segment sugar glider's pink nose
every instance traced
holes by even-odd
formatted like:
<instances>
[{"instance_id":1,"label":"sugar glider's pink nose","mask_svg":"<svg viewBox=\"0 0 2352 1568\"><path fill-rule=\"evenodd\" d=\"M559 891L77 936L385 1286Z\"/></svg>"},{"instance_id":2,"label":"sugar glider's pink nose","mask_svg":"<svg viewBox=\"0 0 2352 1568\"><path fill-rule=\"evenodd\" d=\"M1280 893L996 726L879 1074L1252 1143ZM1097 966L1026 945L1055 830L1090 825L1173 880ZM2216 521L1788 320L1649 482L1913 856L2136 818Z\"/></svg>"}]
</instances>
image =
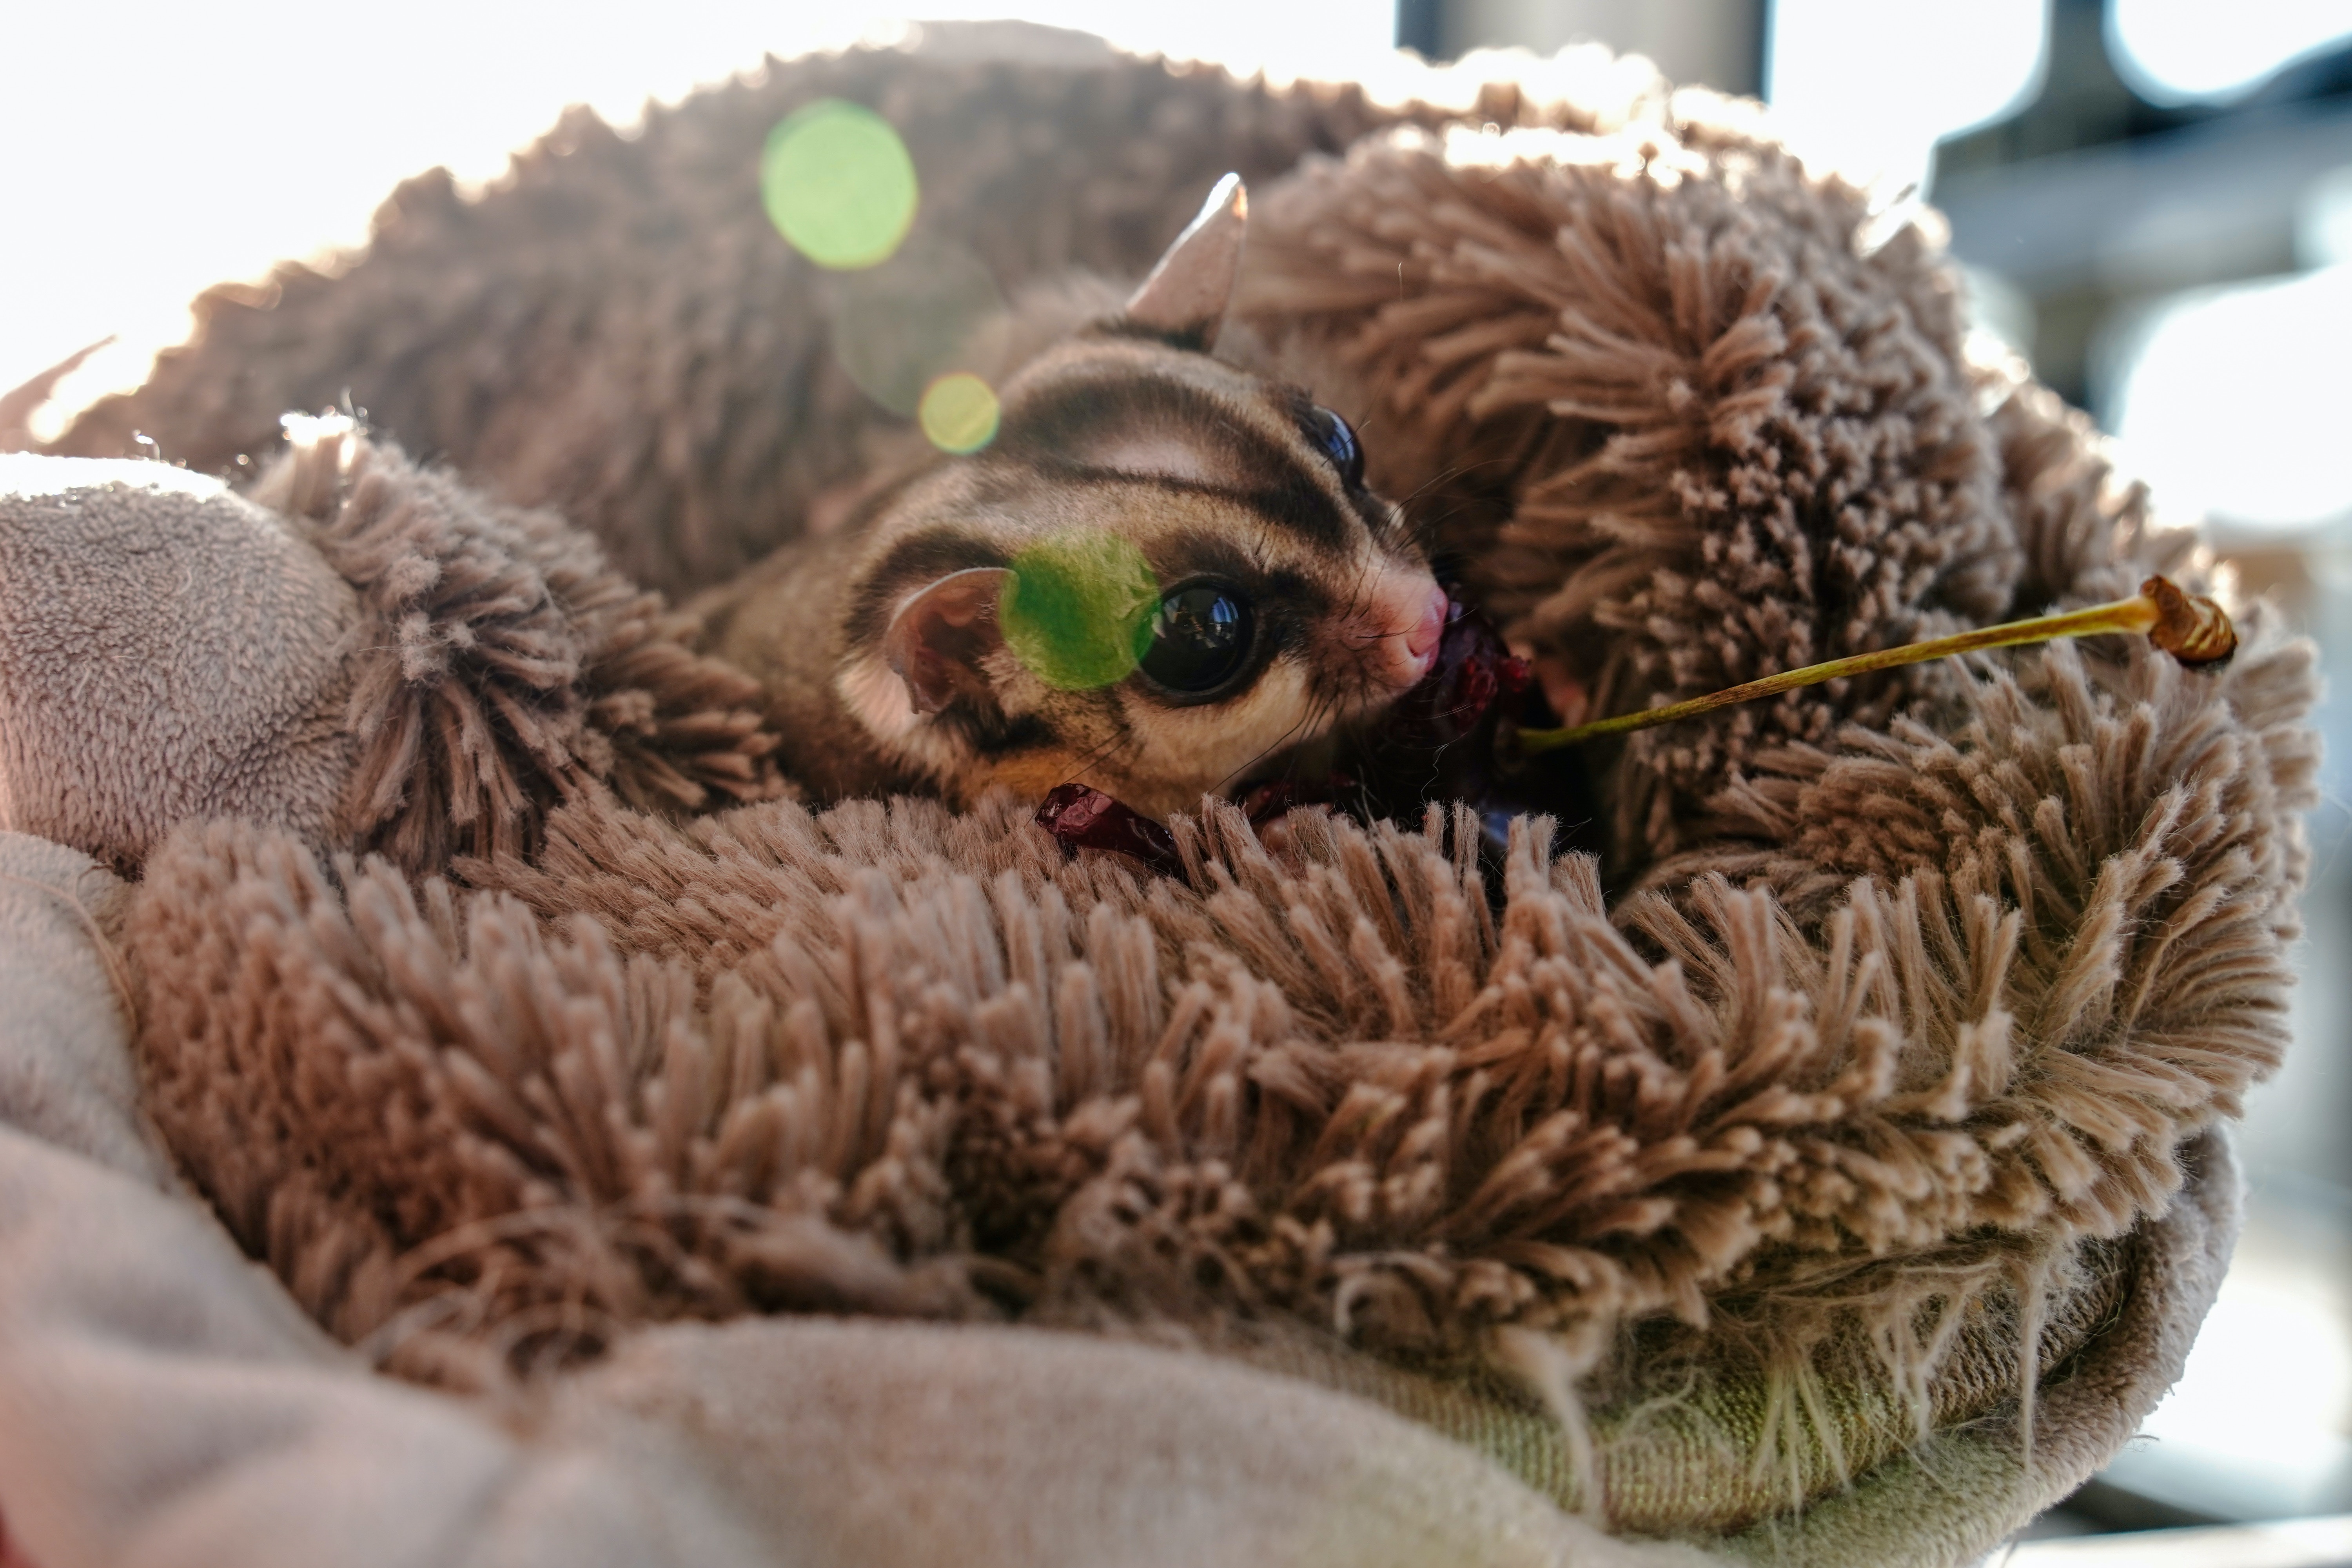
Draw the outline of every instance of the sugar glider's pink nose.
<instances>
[{"instance_id":1,"label":"sugar glider's pink nose","mask_svg":"<svg viewBox=\"0 0 2352 1568\"><path fill-rule=\"evenodd\" d=\"M1420 682L1433 664L1446 625L1449 605L1446 594L1423 574L1391 571L1378 588L1363 627L1375 643L1369 651L1370 667L1381 679L1400 692Z\"/></svg>"},{"instance_id":2,"label":"sugar glider's pink nose","mask_svg":"<svg viewBox=\"0 0 2352 1568\"><path fill-rule=\"evenodd\" d=\"M1449 598L1443 589L1433 583L1430 586L1420 619L1405 635L1407 649L1412 658L1421 662L1424 674L1442 639L1449 611Z\"/></svg>"}]
</instances>

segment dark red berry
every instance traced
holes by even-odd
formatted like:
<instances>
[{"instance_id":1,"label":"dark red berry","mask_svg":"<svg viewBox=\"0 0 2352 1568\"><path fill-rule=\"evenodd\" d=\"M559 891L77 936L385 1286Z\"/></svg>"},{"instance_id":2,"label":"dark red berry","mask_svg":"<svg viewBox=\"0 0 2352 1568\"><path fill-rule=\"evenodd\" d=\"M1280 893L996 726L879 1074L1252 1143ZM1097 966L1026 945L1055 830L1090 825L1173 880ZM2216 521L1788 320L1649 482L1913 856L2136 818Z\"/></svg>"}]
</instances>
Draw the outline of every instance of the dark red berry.
<instances>
[{"instance_id":1,"label":"dark red berry","mask_svg":"<svg viewBox=\"0 0 2352 1568\"><path fill-rule=\"evenodd\" d=\"M1035 821L1070 854L1083 847L1127 855L1156 873L1182 878L1183 867L1171 833L1164 825L1140 815L1103 792L1073 782L1054 788L1035 813Z\"/></svg>"}]
</instances>

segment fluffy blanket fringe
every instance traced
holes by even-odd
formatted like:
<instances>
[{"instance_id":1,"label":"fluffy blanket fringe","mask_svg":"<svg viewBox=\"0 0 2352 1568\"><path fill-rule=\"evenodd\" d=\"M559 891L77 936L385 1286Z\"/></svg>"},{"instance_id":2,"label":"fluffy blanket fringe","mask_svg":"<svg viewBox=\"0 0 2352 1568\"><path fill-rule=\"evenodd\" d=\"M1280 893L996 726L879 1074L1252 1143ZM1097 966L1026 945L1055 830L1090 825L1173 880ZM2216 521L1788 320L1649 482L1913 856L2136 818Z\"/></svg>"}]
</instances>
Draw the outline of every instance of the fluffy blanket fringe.
<instances>
[{"instance_id":1,"label":"fluffy blanket fringe","mask_svg":"<svg viewBox=\"0 0 2352 1568\"><path fill-rule=\"evenodd\" d=\"M413 868L446 866L454 853L514 852L533 844L545 809L598 783L647 811L689 811L781 795L786 789L771 757L777 740L762 730L758 684L732 667L691 651L697 624L609 567L601 551L551 512L484 504L451 477L410 466L397 451L362 440L348 417L288 417L289 452L253 486L250 498L295 521L358 594L361 609L345 720L356 754L333 831L354 850L377 850Z\"/></svg>"},{"instance_id":2,"label":"fluffy blanket fringe","mask_svg":"<svg viewBox=\"0 0 2352 1568\"><path fill-rule=\"evenodd\" d=\"M961 816L915 800L809 809L777 794L746 689L553 517L499 506L346 430L314 430L257 493L310 525L383 627L352 710L363 757L341 855L232 823L186 829L151 859L131 921L151 1107L187 1171L312 1313L404 1374L477 1386L587 1353L643 1321L803 1309L982 1318L1187 1336L1381 1397L1480 1443L1559 1500L1633 1529L1732 1528L1832 1487L1927 1431L1998 1414L2030 1435L2032 1393L2112 1311L2137 1226L2166 1209L2193 1142L2278 1059L2315 771L2311 656L2252 610L2237 661L2210 675L2110 641L1811 689L1597 753L1610 858L1559 853L1546 819L1514 826L1500 900L1490 900L1462 814L1399 827L1309 819L1279 861L1222 808L1179 828L1191 886L1059 855L1011 800ZM1517 98L1496 118L1571 130L1375 135L1265 192L1254 223L1245 325L1364 419L1375 461L1543 658L1612 710L2023 610L2110 596L2153 565L2198 569L2048 394L1965 356L1953 290L1931 238L1802 168L1717 103L1632 93L1608 110ZM109 419L242 443L235 413L184 391L211 354L300 369L251 335L367 305L446 242L531 218L549 193L654 189L610 173L773 118L793 96L891 79L919 155L944 132L919 68L856 55L710 97L623 149L574 126L475 213L410 194L350 286L288 279L286 319L217 302L197 345ZM554 482L542 443L450 450L508 497L558 502L667 583L692 586L791 526L869 427L820 390L760 422L714 416L672 443L697 463ZM1360 99L1118 68L1085 90L1209 104L1155 172L1293 157L1370 114ZM711 338L688 382L731 385L813 316L786 300L771 331ZM1024 232L1135 266L1161 237L1068 221ZM717 448L748 427L782 458L756 472ZM1667 1484L1697 1453L1723 1485L1706 1500ZM961 87L997 128L1009 74ZM650 443L689 397L637 399Z\"/></svg>"},{"instance_id":3,"label":"fluffy blanket fringe","mask_svg":"<svg viewBox=\"0 0 2352 1568\"><path fill-rule=\"evenodd\" d=\"M541 857L463 861L471 893L342 861L339 889L299 842L224 824L177 840L152 861L132 932L148 976L147 1054L154 1113L236 1231L326 1322L416 1375L495 1382L494 1363L579 1353L646 1318L819 1309L1183 1324L1297 1320L1412 1365L1458 1364L1540 1329L1626 1411L1656 1398L1664 1368L1727 1379L1720 1346L1621 1332L1660 1311L1755 1342L1749 1373L1794 1390L1822 1382L1815 1362L1878 1363L1866 1386L1927 1422L1969 1314L1994 1313L2011 1348L2081 1238L2120 1235L2168 1197L2179 1146L2277 1057L2284 987L2277 906L2223 805L2263 774L2260 753L2222 742L2220 705L2152 658L2122 704L2063 653L2047 660L2051 706L2031 708L2005 678L1974 688L1983 723L2038 740L2042 779L2011 764L2020 798L1981 805L1975 864L1850 885L1811 941L1767 890L1706 876L1680 902L1647 894L1609 917L1590 858L1552 856L1540 818L1516 830L1502 912L1491 914L1463 818L1407 829L1318 822L1282 867L1227 813L1184 831L1202 894L1097 859L1067 865L1014 802L962 818L921 803L754 806L677 826L592 800L553 813ZM1758 1437L1818 1488L1908 1427L1784 1394ZM1957 746L1926 734L1876 782L1946 807ZM2013 886L2034 911L2067 910L2094 940L2063 946L1994 892ZM2273 657L2233 679L2276 685L2296 661ZM2002 814L2064 831L2001 835Z\"/></svg>"}]
</instances>

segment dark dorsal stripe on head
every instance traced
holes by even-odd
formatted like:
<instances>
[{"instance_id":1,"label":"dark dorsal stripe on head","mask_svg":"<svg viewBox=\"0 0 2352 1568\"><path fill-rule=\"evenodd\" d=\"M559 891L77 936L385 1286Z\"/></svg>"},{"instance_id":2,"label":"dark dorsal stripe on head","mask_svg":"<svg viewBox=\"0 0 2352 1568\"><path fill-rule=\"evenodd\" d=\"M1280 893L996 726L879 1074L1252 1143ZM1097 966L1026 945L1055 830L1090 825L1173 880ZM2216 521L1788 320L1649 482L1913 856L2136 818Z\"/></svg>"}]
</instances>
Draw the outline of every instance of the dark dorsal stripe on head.
<instances>
[{"instance_id":1,"label":"dark dorsal stripe on head","mask_svg":"<svg viewBox=\"0 0 2352 1568\"><path fill-rule=\"evenodd\" d=\"M1169 475L1071 465L1040 465L1056 484L1101 488L1144 487L1168 493L1211 498L1254 515L1263 521L1306 537L1318 545L1337 551L1346 547L1344 525L1333 525L1338 514L1319 490L1303 496L1297 485L1285 490L1254 489Z\"/></svg>"},{"instance_id":2,"label":"dark dorsal stripe on head","mask_svg":"<svg viewBox=\"0 0 2352 1568\"><path fill-rule=\"evenodd\" d=\"M1173 379L1110 374L1074 378L1038 390L1013 405L990 456L997 462L1022 462L1061 477L1160 478L1108 471L1087 462L1084 455L1097 442L1143 430L1179 428L1232 463L1233 481L1230 485L1175 479L1174 483L1191 491L1230 499L1318 548L1345 553L1359 523L1308 466L1324 461L1319 456L1286 448L1236 417L1228 403L1212 391Z\"/></svg>"},{"instance_id":3,"label":"dark dorsal stripe on head","mask_svg":"<svg viewBox=\"0 0 2352 1568\"><path fill-rule=\"evenodd\" d=\"M1123 315L1099 322L1088 330L1090 335L1154 343L1188 352L1206 352L1203 334L1197 331L1168 331L1139 322Z\"/></svg>"}]
</instances>

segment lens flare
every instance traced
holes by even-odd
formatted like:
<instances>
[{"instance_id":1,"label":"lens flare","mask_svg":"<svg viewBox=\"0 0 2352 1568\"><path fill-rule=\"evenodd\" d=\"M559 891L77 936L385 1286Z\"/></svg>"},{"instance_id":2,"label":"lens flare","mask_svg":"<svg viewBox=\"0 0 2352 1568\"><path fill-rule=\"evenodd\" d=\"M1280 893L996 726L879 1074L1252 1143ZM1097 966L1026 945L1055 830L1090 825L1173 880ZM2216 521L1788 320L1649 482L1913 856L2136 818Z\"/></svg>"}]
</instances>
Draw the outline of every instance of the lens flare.
<instances>
[{"instance_id":1,"label":"lens flare","mask_svg":"<svg viewBox=\"0 0 2352 1568\"><path fill-rule=\"evenodd\" d=\"M969 454L985 447L996 436L1000 415L999 400L988 384L978 375L966 372L955 372L936 378L925 392L919 406L919 420L926 435L934 445L950 453Z\"/></svg>"},{"instance_id":2,"label":"lens flare","mask_svg":"<svg viewBox=\"0 0 2352 1568\"><path fill-rule=\"evenodd\" d=\"M891 260L869 269L833 277L827 300L835 353L843 370L876 402L899 416L915 416L927 389L949 371L988 371L1001 355L998 343L1005 303L984 261L962 246L909 240Z\"/></svg>"},{"instance_id":3,"label":"lens flare","mask_svg":"<svg viewBox=\"0 0 2352 1568\"><path fill-rule=\"evenodd\" d=\"M903 142L886 120L867 108L843 100L824 100L803 107L772 128L764 146L761 170L762 198L771 220L787 241L819 266L836 270L862 269L885 261L898 249L915 216L919 195L916 170Z\"/></svg>"},{"instance_id":4,"label":"lens flare","mask_svg":"<svg viewBox=\"0 0 2352 1568\"><path fill-rule=\"evenodd\" d=\"M1127 541L1097 530L1053 535L1018 552L1011 563L1013 574L999 605L999 625L1008 646L1027 668L1050 685L1065 690L1090 690L1115 683L1134 669L1151 642L1153 615L1161 595L1142 552Z\"/></svg>"}]
</instances>

